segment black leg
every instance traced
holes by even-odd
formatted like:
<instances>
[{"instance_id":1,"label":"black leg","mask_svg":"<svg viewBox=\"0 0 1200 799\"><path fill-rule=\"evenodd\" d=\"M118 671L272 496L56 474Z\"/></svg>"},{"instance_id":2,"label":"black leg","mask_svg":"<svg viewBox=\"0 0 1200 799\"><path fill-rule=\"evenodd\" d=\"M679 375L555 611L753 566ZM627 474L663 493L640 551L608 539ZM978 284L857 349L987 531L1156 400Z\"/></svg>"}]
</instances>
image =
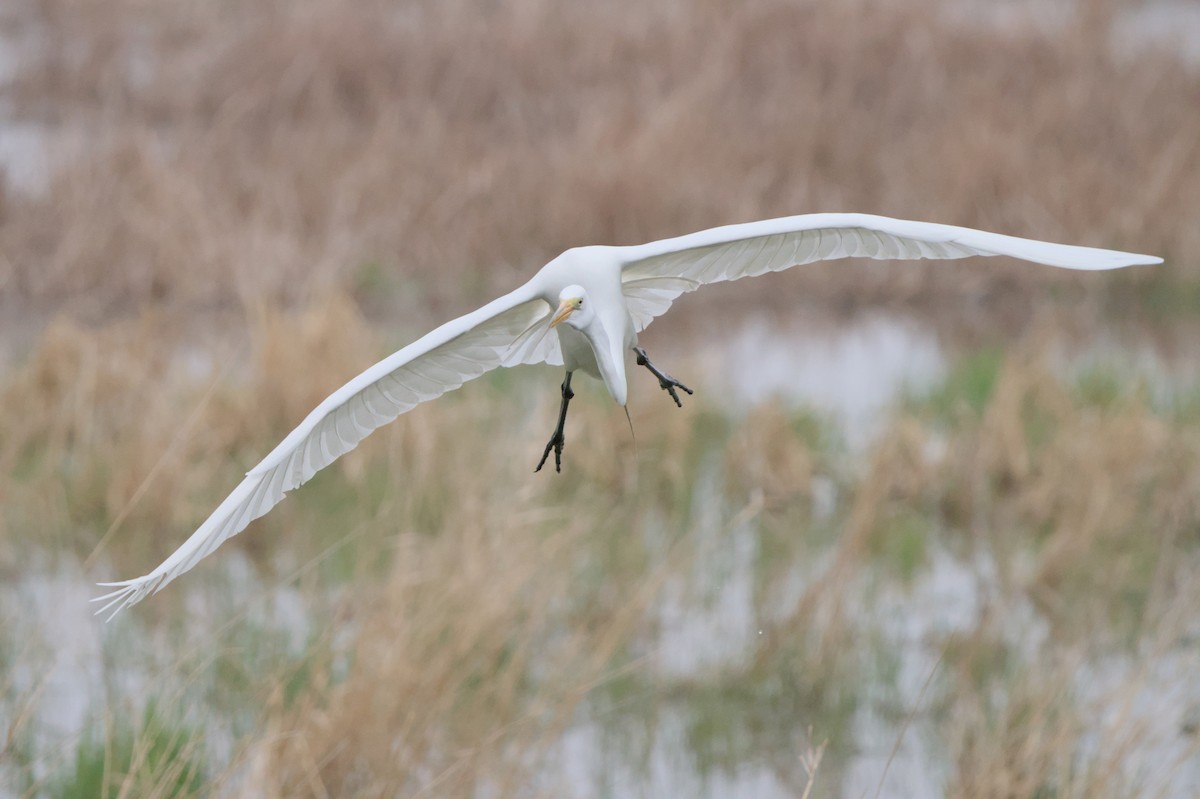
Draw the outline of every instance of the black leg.
<instances>
[{"instance_id":1,"label":"black leg","mask_svg":"<svg viewBox=\"0 0 1200 799\"><path fill-rule=\"evenodd\" d=\"M569 402L574 397L574 393L570 387L572 372L568 371L561 387L561 393L562 399L557 426L550 440L546 446L543 455L534 472L540 471L552 450L554 451L556 472L561 472L561 458L565 441L564 430Z\"/></svg>"},{"instance_id":2,"label":"black leg","mask_svg":"<svg viewBox=\"0 0 1200 799\"><path fill-rule=\"evenodd\" d=\"M642 347L634 347L633 350L637 355L636 363L641 366L645 366L659 381L661 388L667 391L678 406L682 408L682 403L675 389L680 388L690 396L694 393L691 389L674 378L657 368L649 359Z\"/></svg>"}]
</instances>

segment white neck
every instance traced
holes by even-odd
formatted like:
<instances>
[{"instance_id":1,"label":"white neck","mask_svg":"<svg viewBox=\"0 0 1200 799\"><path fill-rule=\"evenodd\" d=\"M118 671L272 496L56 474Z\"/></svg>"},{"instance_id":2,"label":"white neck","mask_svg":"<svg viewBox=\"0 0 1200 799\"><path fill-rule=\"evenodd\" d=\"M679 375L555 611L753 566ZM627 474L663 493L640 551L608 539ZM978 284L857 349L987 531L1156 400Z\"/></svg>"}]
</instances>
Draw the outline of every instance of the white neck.
<instances>
[{"instance_id":1,"label":"white neck","mask_svg":"<svg viewBox=\"0 0 1200 799\"><path fill-rule=\"evenodd\" d=\"M593 317L582 331L587 338L592 349L603 381L610 394L618 404L625 406L627 399L627 384L623 344L621 340L615 340L608 335L598 315Z\"/></svg>"}]
</instances>

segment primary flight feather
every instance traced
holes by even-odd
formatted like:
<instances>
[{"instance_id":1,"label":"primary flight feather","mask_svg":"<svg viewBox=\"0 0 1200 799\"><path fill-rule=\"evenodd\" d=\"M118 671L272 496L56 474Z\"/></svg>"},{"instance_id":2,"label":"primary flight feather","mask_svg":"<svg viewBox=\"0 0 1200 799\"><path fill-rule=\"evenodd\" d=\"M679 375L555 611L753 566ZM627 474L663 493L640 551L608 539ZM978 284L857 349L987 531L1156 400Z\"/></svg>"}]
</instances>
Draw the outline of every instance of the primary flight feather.
<instances>
[{"instance_id":1,"label":"primary flight feather","mask_svg":"<svg viewBox=\"0 0 1200 799\"><path fill-rule=\"evenodd\" d=\"M637 343L637 335L679 296L707 284L758 275L816 261L853 257L881 259L939 259L1003 255L1063 268L1093 271L1162 262L1153 256L1030 240L960 227L860 214L811 214L720 227L636 246L594 246L569 249L546 265L526 284L473 312L446 323L361 373L327 398L254 468L181 547L150 573L131 580L100 585L116 589L96 599L112 616L165 586L282 500L286 494L355 446L371 432L424 401L433 399L497 367L542 362L566 367L559 421L537 467L538 471L552 452L560 469L572 374L579 369L603 381L613 398L624 407L627 396L626 358L648 368L679 405L678 389L692 391L654 365Z\"/></svg>"}]
</instances>

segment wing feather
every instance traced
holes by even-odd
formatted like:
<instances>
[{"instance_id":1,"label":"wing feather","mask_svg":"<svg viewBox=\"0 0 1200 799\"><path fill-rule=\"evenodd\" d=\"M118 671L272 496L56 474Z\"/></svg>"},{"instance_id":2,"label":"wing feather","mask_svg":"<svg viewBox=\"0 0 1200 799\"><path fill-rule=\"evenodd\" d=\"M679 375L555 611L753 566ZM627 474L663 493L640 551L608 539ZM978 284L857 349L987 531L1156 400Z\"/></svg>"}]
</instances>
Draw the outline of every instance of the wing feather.
<instances>
[{"instance_id":1,"label":"wing feather","mask_svg":"<svg viewBox=\"0 0 1200 799\"><path fill-rule=\"evenodd\" d=\"M104 602L98 613L110 612L109 617L162 588L281 501L284 496L355 446L371 432L419 404L454 389L496 367L545 361L562 364L556 336L544 336L538 332L553 310L527 285L472 313L445 324L363 372L326 399L262 461L247 473L244 479L187 540L154 571L133 580L101 584L116 589L92 601Z\"/></svg>"},{"instance_id":2,"label":"wing feather","mask_svg":"<svg viewBox=\"0 0 1200 799\"><path fill-rule=\"evenodd\" d=\"M721 227L637 246L615 248L622 261L623 290L637 329L642 331L653 319L667 310L675 298L704 284L734 280L822 260L856 257L879 259L954 259L967 257L1003 255L1068 269L1099 270L1162 262L1158 257L1032 240L949 225L902 220L864 214L810 214ZM653 282L673 279L680 281L669 286Z\"/></svg>"}]
</instances>

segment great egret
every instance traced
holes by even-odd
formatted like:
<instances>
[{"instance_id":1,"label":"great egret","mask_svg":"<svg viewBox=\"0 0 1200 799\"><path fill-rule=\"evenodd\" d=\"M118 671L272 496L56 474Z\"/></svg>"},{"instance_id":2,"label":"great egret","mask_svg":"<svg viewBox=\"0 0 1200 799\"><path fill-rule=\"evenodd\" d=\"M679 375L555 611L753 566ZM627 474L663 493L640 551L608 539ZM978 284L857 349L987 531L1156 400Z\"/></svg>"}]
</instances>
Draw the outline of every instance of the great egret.
<instances>
[{"instance_id":1,"label":"great egret","mask_svg":"<svg viewBox=\"0 0 1200 799\"><path fill-rule=\"evenodd\" d=\"M133 580L100 584L116 590L96 598L112 616L165 586L273 506L376 429L420 403L439 396L496 367L540 363L565 366L558 423L536 469L540 470L553 450L556 470L560 470L572 375L577 369L601 380L615 401L624 407L627 397L626 358L650 370L677 405L682 405L676 389L693 391L652 364L636 337L681 294L710 283L734 280L820 260L856 257L879 259L940 259L1003 255L1063 268L1099 270L1162 262L1158 257L1043 242L953 226L860 214L810 214L720 227L637 246L591 246L569 249L548 263L529 282L473 312L446 323L358 375L326 399L255 467L182 546L151 572Z\"/></svg>"}]
</instances>

